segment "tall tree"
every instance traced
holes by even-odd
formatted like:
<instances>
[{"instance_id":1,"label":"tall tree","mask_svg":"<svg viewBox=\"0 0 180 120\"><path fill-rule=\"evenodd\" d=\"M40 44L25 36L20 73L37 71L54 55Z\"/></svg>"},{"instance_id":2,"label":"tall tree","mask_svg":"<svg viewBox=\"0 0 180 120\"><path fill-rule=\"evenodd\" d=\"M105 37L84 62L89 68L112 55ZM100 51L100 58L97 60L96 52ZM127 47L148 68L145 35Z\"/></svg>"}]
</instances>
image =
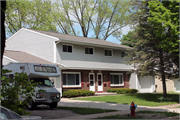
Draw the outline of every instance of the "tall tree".
<instances>
[{"instance_id":1,"label":"tall tree","mask_svg":"<svg viewBox=\"0 0 180 120\"><path fill-rule=\"evenodd\" d=\"M24 27L24 28L28 28L37 29L48 31L53 31L57 32L56 27L53 23L53 18L51 14L52 5L50 0L7 0L6 20L5 23L6 23L7 35L10 36L12 35L20 29Z\"/></svg>"},{"instance_id":2,"label":"tall tree","mask_svg":"<svg viewBox=\"0 0 180 120\"><path fill-rule=\"evenodd\" d=\"M143 15L141 10L141 14L139 14L139 23L135 29L134 33L129 35L131 39L132 40L126 39L123 40L130 40L127 42L132 42L134 46L134 49L130 51L129 50L128 58L132 58L130 59L132 60L128 61L128 64L132 64L135 63L139 64L136 70L137 74L140 75L144 76L147 75L160 75L162 79L163 89L163 96L165 97L167 96L166 89L166 84L165 80L166 76L170 76L175 74L170 73L170 71L174 70L174 67L169 65L173 64L173 54L167 50L164 50L161 46L163 39L164 38L156 35L158 31L155 30L157 30L156 25L153 24L153 22L149 21L148 20L149 17L152 17L150 10L148 7L148 1L142 1L141 3L142 7L140 7L141 9L144 8L143 11ZM126 38L125 36L122 38ZM163 25L162 22L161 25Z\"/></svg>"},{"instance_id":3,"label":"tall tree","mask_svg":"<svg viewBox=\"0 0 180 120\"><path fill-rule=\"evenodd\" d=\"M5 15L6 5L6 1L0 1L1 5L1 69L2 67L2 62L3 56L5 45L5 41L6 37L5 32L5 24L4 26L5 20Z\"/></svg>"},{"instance_id":4,"label":"tall tree","mask_svg":"<svg viewBox=\"0 0 180 120\"><path fill-rule=\"evenodd\" d=\"M57 7L55 7L56 11L54 15L55 21L59 27L59 30L63 33L68 34L79 35L80 33L85 37L92 37L94 38L106 40L111 35L116 37L119 38L121 34L121 28L122 28L130 23L130 16L133 12L131 7L132 5L132 1L128 0L98 0L58 0L53 4ZM78 31L76 31L77 27L82 28ZM90 32L93 32L93 35L90 35Z\"/></svg>"},{"instance_id":5,"label":"tall tree","mask_svg":"<svg viewBox=\"0 0 180 120\"><path fill-rule=\"evenodd\" d=\"M165 51L169 52L170 53L174 56L172 60L178 67L179 68L179 32L180 34L179 29L180 25L179 24L179 4L180 0L175 0L177 1L172 0L166 1L161 1L155 0L157 1L149 1L149 7L151 16L149 17L148 18L148 22L150 22L154 27L155 28L154 33L156 36L157 37L161 39L161 42L159 46L161 48Z\"/></svg>"}]
</instances>

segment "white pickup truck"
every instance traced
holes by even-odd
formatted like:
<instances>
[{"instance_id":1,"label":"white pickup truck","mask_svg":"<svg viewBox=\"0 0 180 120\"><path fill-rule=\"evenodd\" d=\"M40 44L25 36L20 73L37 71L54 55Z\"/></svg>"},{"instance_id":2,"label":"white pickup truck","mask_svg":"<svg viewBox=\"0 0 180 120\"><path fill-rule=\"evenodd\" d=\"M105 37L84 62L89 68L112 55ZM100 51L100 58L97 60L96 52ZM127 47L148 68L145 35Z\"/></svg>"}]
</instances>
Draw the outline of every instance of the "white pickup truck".
<instances>
[{"instance_id":1,"label":"white pickup truck","mask_svg":"<svg viewBox=\"0 0 180 120\"><path fill-rule=\"evenodd\" d=\"M57 65L42 64L32 63L11 63L9 64L4 66L3 69L7 69L13 71L10 73L5 74L5 76L13 78L13 77L16 72L19 73L23 72L27 74L29 78L29 80L35 80L32 82L37 82L42 84L38 84L35 89L37 91L42 90L46 92L37 92L36 91L35 96L36 97L32 96L32 100L28 100L28 109L33 109L38 105L42 104L49 105L50 108L52 109L57 107L57 105L61 98L61 94L60 93L54 86L49 77L59 77L60 75L60 71ZM22 101L23 99L24 98L19 99Z\"/></svg>"}]
</instances>

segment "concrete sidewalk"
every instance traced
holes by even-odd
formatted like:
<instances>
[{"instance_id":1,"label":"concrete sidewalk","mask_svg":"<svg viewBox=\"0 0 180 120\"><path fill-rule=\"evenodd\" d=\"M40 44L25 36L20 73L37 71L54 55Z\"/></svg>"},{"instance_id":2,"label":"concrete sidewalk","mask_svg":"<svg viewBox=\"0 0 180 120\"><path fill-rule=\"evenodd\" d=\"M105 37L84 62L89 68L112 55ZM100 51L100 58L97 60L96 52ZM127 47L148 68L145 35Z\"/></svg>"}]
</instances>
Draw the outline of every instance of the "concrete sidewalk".
<instances>
[{"instance_id":1,"label":"concrete sidewalk","mask_svg":"<svg viewBox=\"0 0 180 120\"><path fill-rule=\"evenodd\" d=\"M103 113L87 115L79 115L71 117L67 117L63 119L92 119L94 118L108 116L120 114L120 115L129 114L130 114L130 106L128 105L112 103L96 102L90 101L74 100L66 98L62 98L60 102L59 101L58 106L73 107L77 107L94 108L107 109L117 110L119 111L113 112ZM139 106L137 107L136 111L148 110L149 111L168 111L180 113L180 108L175 108L178 106L180 106L180 104L174 104L172 105L168 105L156 107Z\"/></svg>"}]
</instances>

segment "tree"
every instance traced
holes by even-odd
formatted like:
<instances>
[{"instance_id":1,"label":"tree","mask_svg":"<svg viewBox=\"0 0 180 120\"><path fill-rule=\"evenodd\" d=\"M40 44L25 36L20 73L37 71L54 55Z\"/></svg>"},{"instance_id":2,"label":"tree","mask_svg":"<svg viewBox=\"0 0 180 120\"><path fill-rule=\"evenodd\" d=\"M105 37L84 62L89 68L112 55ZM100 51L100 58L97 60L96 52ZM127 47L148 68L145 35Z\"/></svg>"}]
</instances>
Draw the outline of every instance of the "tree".
<instances>
[{"instance_id":1,"label":"tree","mask_svg":"<svg viewBox=\"0 0 180 120\"><path fill-rule=\"evenodd\" d=\"M30 113L26 111L21 106L28 105L27 100L27 99L31 99L32 96L36 96L34 94L36 85L38 84L34 83L31 83L31 81L27 81L28 77L26 73L15 73L14 79L13 77L11 84L10 82L10 78L8 78L3 75L1 77L1 105L21 115L27 115ZM7 73L11 71L7 70L2 69L2 74L6 74ZM22 101L20 101L20 97L21 98L25 99Z\"/></svg>"},{"instance_id":2,"label":"tree","mask_svg":"<svg viewBox=\"0 0 180 120\"><path fill-rule=\"evenodd\" d=\"M56 26L55 25L53 21L53 18L51 13L52 5L50 0L7 0L6 21L5 19L5 21L7 33L8 36L10 36L17 32L20 29L24 27L25 28L29 28L42 30L49 31L57 32Z\"/></svg>"},{"instance_id":3,"label":"tree","mask_svg":"<svg viewBox=\"0 0 180 120\"><path fill-rule=\"evenodd\" d=\"M129 31L128 34L124 35L123 36L120 40L122 45L125 45L130 47L134 47L137 42L138 42L138 38L137 31L133 30L134 31Z\"/></svg>"},{"instance_id":4,"label":"tree","mask_svg":"<svg viewBox=\"0 0 180 120\"><path fill-rule=\"evenodd\" d=\"M5 44L6 35L5 32L5 24L4 26L5 19L5 15L6 5L6 1L1 1L1 69L2 67L2 61L4 52Z\"/></svg>"},{"instance_id":5,"label":"tree","mask_svg":"<svg viewBox=\"0 0 180 120\"><path fill-rule=\"evenodd\" d=\"M7 3L6 20L6 24L7 32L10 36L16 32L22 27L42 30L74 35L81 35L84 37L91 37L106 40L109 36L113 36L119 38L121 34L121 29L125 26L129 24L131 19L130 18L132 13L134 13L133 8L133 1L129 0L100 0L56 0L52 2L49 0L15 0L17 1L8 0Z\"/></svg>"},{"instance_id":6,"label":"tree","mask_svg":"<svg viewBox=\"0 0 180 120\"><path fill-rule=\"evenodd\" d=\"M55 14L54 13L55 19L55 21L59 27L60 31L63 33L68 34L79 35L80 31L76 31L76 27L79 26L81 29L81 33L82 33L83 37L88 37L92 29L92 31L94 35L89 37L106 40L111 35L116 37L119 38L121 34L121 28L122 28L130 23L129 19L131 14L132 14L131 8L132 4L132 1L128 0L120 0L122 1L116 0L87 0L56 0L58 1L54 3L56 7L55 9L57 10Z\"/></svg>"},{"instance_id":7,"label":"tree","mask_svg":"<svg viewBox=\"0 0 180 120\"><path fill-rule=\"evenodd\" d=\"M173 61L178 67L179 68L179 30L180 25L179 24L179 2L180 2L179 0L173 1L175 0L165 1L161 1L155 0L157 1L150 1L148 2L150 10L151 11L149 11L151 15L152 16L148 17L148 22L152 22L150 23L153 24L154 28L156 28L154 31L155 36L161 39L161 43L160 43L159 47L163 49L163 50L173 54Z\"/></svg>"},{"instance_id":8,"label":"tree","mask_svg":"<svg viewBox=\"0 0 180 120\"><path fill-rule=\"evenodd\" d=\"M131 64L135 63L139 64L136 70L134 71L139 75L143 76L150 75L160 75L162 79L163 89L163 97L165 97L167 96L166 89L166 84L165 79L167 76L171 76L175 74L170 73L171 70L174 70L175 69L171 66L169 65L173 64L173 54L168 51L161 48L161 44L164 39L156 35L157 33L156 29L157 31L156 25L153 24L153 22L148 21L148 18L151 17L151 13L149 11L148 5L149 5L147 1L142 1L141 4L142 6L139 8L145 8L141 14L139 14L139 24L137 25L133 34L130 34L131 32L122 38L124 38L124 40L128 40L128 42L133 43L134 49L130 51L129 52L127 58L132 58L126 63ZM128 44L126 45L130 45L132 44ZM128 39L131 38L131 40Z\"/></svg>"}]
</instances>

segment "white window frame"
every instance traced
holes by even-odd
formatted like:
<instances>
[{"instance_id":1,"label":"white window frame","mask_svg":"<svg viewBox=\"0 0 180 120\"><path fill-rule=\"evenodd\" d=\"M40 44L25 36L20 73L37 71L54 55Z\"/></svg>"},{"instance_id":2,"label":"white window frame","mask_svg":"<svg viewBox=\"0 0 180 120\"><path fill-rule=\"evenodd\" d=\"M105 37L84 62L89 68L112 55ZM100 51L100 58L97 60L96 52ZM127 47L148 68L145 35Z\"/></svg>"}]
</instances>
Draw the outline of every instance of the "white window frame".
<instances>
[{"instance_id":1,"label":"white window frame","mask_svg":"<svg viewBox=\"0 0 180 120\"><path fill-rule=\"evenodd\" d=\"M63 83L63 87L81 87L81 76L81 72L66 72L62 72L62 79L63 79L63 75L64 73L67 74L79 74L79 82L80 84L78 85L64 85ZM62 80L62 81L63 81L63 80Z\"/></svg>"},{"instance_id":2,"label":"white window frame","mask_svg":"<svg viewBox=\"0 0 180 120\"><path fill-rule=\"evenodd\" d=\"M90 47L86 46L84 48L84 54L87 55L95 55L95 51L94 47ZM85 51L86 48L92 48L93 50L93 54L86 54Z\"/></svg>"},{"instance_id":3,"label":"white window frame","mask_svg":"<svg viewBox=\"0 0 180 120\"><path fill-rule=\"evenodd\" d=\"M104 56L107 57L113 57L113 50L111 49L104 49ZM107 50L111 51L112 56L106 56L105 54L105 50Z\"/></svg>"},{"instance_id":4,"label":"white window frame","mask_svg":"<svg viewBox=\"0 0 180 120\"><path fill-rule=\"evenodd\" d=\"M115 84L111 84L111 76L110 79L110 86L124 86L124 78L123 73L110 73L110 75L122 75L122 84ZM120 83L120 79L119 78L119 83Z\"/></svg>"},{"instance_id":5,"label":"white window frame","mask_svg":"<svg viewBox=\"0 0 180 120\"><path fill-rule=\"evenodd\" d=\"M74 52L74 48L73 45L67 44L62 44L62 51L63 53L67 53L72 54ZM72 52L64 52L63 49L63 45L72 46Z\"/></svg>"}]
</instances>

